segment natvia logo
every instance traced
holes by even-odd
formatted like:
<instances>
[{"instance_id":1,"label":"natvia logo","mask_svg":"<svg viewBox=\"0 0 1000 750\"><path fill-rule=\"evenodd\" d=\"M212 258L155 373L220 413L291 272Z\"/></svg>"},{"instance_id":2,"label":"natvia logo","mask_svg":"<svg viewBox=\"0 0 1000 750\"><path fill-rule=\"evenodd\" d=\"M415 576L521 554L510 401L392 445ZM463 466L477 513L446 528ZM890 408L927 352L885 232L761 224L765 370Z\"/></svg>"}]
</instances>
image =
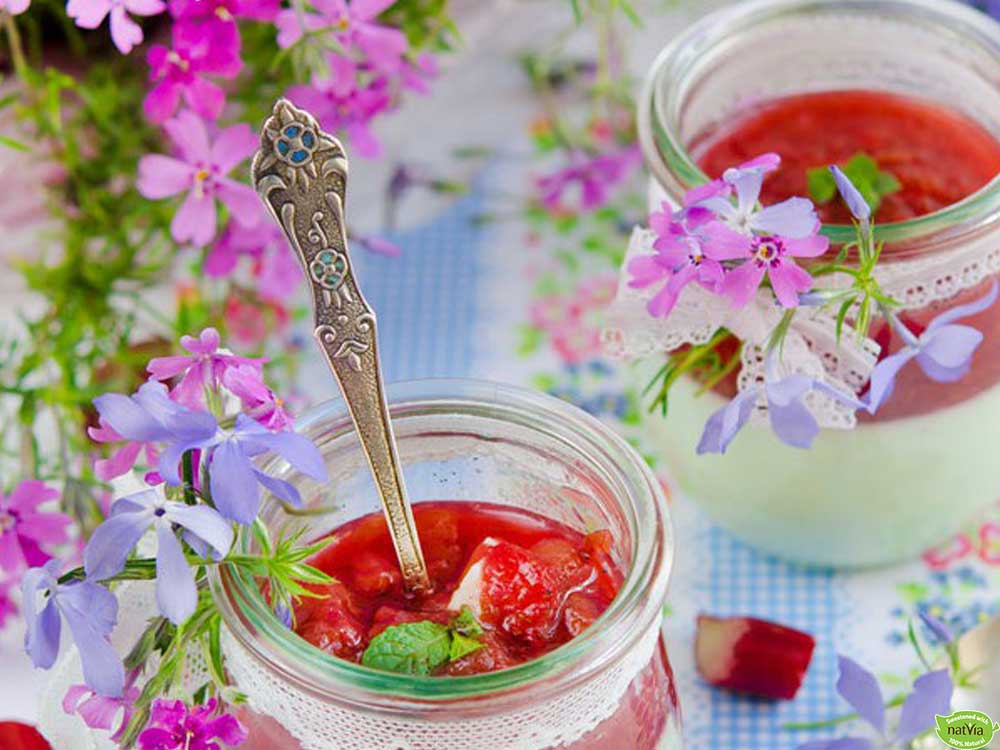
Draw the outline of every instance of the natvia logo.
<instances>
[{"instance_id":1,"label":"natvia logo","mask_svg":"<svg viewBox=\"0 0 1000 750\"><path fill-rule=\"evenodd\" d=\"M956 750L980 750L987 747L995 735L1000 737L1000 723L996 723L985 713L974 711L960 711L948 716L936 716L936 729L937 735L947 746Z\"/></svg>"}]
</instances>

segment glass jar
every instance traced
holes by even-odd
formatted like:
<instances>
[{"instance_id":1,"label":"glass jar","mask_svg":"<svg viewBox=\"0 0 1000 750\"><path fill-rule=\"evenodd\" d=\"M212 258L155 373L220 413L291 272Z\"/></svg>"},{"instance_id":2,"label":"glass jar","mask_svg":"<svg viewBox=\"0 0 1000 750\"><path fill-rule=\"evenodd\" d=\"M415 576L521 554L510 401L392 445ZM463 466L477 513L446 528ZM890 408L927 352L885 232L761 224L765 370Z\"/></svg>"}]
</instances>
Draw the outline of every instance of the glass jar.
<instances>
[{"instance_id":1,"label":"glass jar","mask_svg":"<svg viewBox=\"0 0 1000 750\"><path fill-rule=\"evenodd\" d=\"M548 396L486 382L437 380L394 385L388 388L391 413L409 493L413 502L481 500L530 510L582 531L609 529L614 537L614 556L627 578L610 608L579 637L536 660L494 673L459 677L412 676L382 672L334 657L304 641L283 625L269 609L255 582L232 573L217 574L211 587L223 613L227 669L239 690L249 697L242 715L251 732L244 750L461 750L620 750L680 749L679 712L673 677L660 631L673 548L669 512L660 486L639 456L608 428L576 408ZM335 400L317 408L298 420L298 430L317 442L329 467L331 482L319 487L277 459L265 471L300 486L306 509L332 508L321 515L288 515L271 499L262 507L262 519L274 533L305 529L307 539L317 539L357 517L380 511L380 501L344 403ZM236 542L243 550L254 548L253 534L244 533Z\"/></svg>"},{"instance_id":2,"label":"glass jar","mask_svg":"<svg viewBox=\"0 0 1000 750\"><path fill-rule=\"evenodd\" d=\"M824 430L806 453L782 445L765 425L749 425L723 456L696 456L695 449L707 418L733 394L714 392L695 397L698 385L689 381L672 390L669 417L648 416L647 429L680 488L705 507L718 522L760 548L802 562L847 567L870 566L910 558L955 533L971 515L1000 496L1000 305L962 321L986 335L968 374L958 383L932 383L914 363L901 372L893 397L874 418L864 416L855 430ZM964 112L1000 139L1000 26L984 14L950 0L758 0L740 3L700 20L663 51L652 68L640 100L639 125L644 156L651 173L650 206L666 200L678 205L687 190L708 180L690 151L698 137L758 103L796 94L865 89L915 96ZM1000 181L996 178L978 192L938 212L912 220L877 227L877 238L888 243L879 272L904 304L903 318L917 332L944 309L985 296L1000 270ZM823 230L835 247L854 239L852 226L827 226ZM644 386L662 361L645 363L637 372ZM887 352L899 350L899 336L893 336ZM871 330L888 330L881 320Z\"/></svg>"}]
</instances>

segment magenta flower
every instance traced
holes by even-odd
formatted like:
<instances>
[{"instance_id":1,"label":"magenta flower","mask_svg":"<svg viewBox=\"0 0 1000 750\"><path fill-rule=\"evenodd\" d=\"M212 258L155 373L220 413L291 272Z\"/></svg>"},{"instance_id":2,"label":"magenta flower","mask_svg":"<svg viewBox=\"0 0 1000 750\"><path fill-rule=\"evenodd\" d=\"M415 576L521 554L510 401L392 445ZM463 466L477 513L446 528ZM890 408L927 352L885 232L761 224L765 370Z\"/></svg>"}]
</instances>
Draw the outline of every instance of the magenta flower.
<instances>
[{"instance_id":1,"label":"magenta flower","mask_svg":"<svg viewBox=\"0 0 1000 750\"><path fill-rule=\"evenodd\" d=\"M59 497L59 493L38 480L28 480L20 483L9 496L0 495L0 570L9 575L27 567L40 566L52 558L45 546L65 543L68 539L68 531L73 521L66 515L60 512L40 510L40 506Z\"/></svg>"},{"instance_id":2,"label":"magenta flower","mask_svg":"<svg viewBox=\"0 0 1000 750\"><path fill-rule=\"evenodd\" d=\"M159 454L155 444L146 442L127 442L105 459L98 459L94 465L95 474L98 479L107 482L125 474L134 468L141 454L145 453L147 466L156 466ZM118 443L125 439L101 418L98 428L88 428L88 434L96 443ZM153 478L155 484L158 476L152 474L147 476L147 481Z\"/></svg>"},{"instance_id":3,"label":"magenta flower","mask_svg":"<svg viewBox=\"0 0 1000 750\"><path fill-rule=\"evenodd\" d=\"M171 399L193 410L203 409L205 402L205 389L216 389L223 381L223 376L228 369L240 366L248 366L260 373L263 360L237 356L220 349L220 336L215 328L205 328L198 337L182 336L180 344L190 354L153 358L146 368L152 380L165 381L180 376L180 380L170 393Z\"/></svg>"},{"instance_id":4,"label":"magenta flower","mask_svg":"<svg viewBox=\"0 0 1000 750\"><path fill-rule=\"evenodd\" d=\"M17 608L10 595L11 590L15 587L16 583L15 578L0 578L0 632L4 629L11 616L17 614Z\"/></svg>"},{"instance_id":5,"label":"magenta flower","mask_svg":"<svg viewBox=\"0 0 1000 750\"><path fill-rule=\"evenodd\" d=\"M766 275L770 281L776 297L785 308L798 307L800 294L809 291L813 284L813 278L809 273L797 265L793 257L814 258L822 255L829 249L829 239L818 234L807 238L797 239L775 235L769 235L747 238L744 256L748 261L733 269L727 275L722 289L731 299L735 307L742 307L752 299Z\"/></svg>"},{"instance_id":6,"label":"magenta flower","mask_svg":"<svg viewBox=\"0 0 1000 750\"><path fill-rule=\"evenodd\" d=\"M30 0L0 0L0 11L8 13L11 15L17 15L27 10L30 4Z\"/></svg>"},{"instance_id":7,"label":"magenta flower","mask_svg":"<svg viewBox=\"0 0 1000 750\"><path fill-rule=\"evenodd\" d=\"M74 20L77 26L87 29L95 29L100 26L104 19L110 15L110 29L113 42L122 54L128 54L135 46L143 41L143 33L141 27L130 18L129 13L141 16L157 15L166 9L166 5L160 0L69 0L66 8L68 16Z\"/></svg>"},{"instance_id":8,"label":"magenta flower","mask_svg":"<svg viewBox=\"0 0 1000 750\"><path fill-rule=\"evenodd\" d=\"M250 257L254 262L254 273L257 284L257 292L266 300L283 303L300 287L302 279L302 272L282 232L274 222L267 221L255 228L247 228L237 222L230 222L220 238L213 246L206 257L203 269L210 277L226 277L234 271L241 257Z\"/></svg>"},{"instance_id":9,"label":"magenta flower","mask_svg":"<svg viewBox=\"0 0 1000 750\"><path fill-rule=\"evenodd\" d=\"M182 701L156 700L152 705L149 723L138 737L138 750L222 750L222 746L237 747L249 737L247 731L235 717L226 713L215 714L219 707L217 699L212 698L205 704L188 708Z\"/></svg>"},{"instance_id":10,"label":"magenta flower","mask_svg":"<svg viewBox=\"0 0 1000 750\"><path fill-rule=\"evenodd\" d=\"M726 180L727 176L731 178L740 173L759 172L763 177L774 171L780 166L781 156L775 153L766 153L748 161L728 171L724 177L712 181L693 189L687 193L684 200L685 206L692 206L707 199L721 196L726 197L732 194L733 187L731 183Z\"/></svg>"},{"instance_id":11,"label":"magenta flower","mask_svg":"<svg viewBox=\"0 0 1000 750\"><path fill-rule=\"evenodd\" d=\"M405 35L399 30L376 23L377 16L393 4L394 0L354 0L349 3L344 0L310 0L316 12L300 13L294 9L282 10L276 18L279 46L286 48L298 41L306 31L313 32L326 29L333 32L338 43L349 53L356 50L360 58L368 61L382 71L391 72L397 70L408 47Z\"/></svg>"},{"instance_id":12,"label":"magenta flower","mask_svg":"<svg viewBox=\"0 0 1000 750\"><path fill-rule=\"evenodd\" d=\"M134 684L138 676L138 671L134 671L126 677L123 693L120 697L109 697L98 694L86 685L72 685L64 697L62 705L64 712L70 715L77 714L89 728L102 730L111 733L109 738L111 742L118 742L133 713L135 701L139 698L141 690ZM120 718L115 728L115 718Z\"/></svg>"},{"instance_id":13,"label":"magenta flower","mask_svg":"<svg viewBox=\"0 0 1000 750\"><path fill-rule=\"evenodd\" d=\"M904 346L897 352L880 361L871 373L867 409L874 414L893 392L896 378L903 367L914 359L928 378L937 382L954 382L963 378L971 366L971 360L983 339L983 334L973 327L955 323L961 319L980 313L992 307L1000 293L1000 284L994 282L986 296L969 303L955 306L934 318L920 336L915 336L895 314L888 314L890 323L903 340Z\"/></svg>"},{"instance_id":14,"label":"magenta flower","mask_svg":"<svg viewBox=\"0 0 1000 750\"><path fill-rule=\"evenodd\" d=\"M189 241L198 246L206 245L215 236L216 226L215 197L227 206L235 220L247 226L255 226L260 217L259 202L251 187L225 176L235 167L246 159L257 147L257 139L247 123L224 128L211 143L204 122L193 112L185 110L164 124L164 128L178 149L180 158L156 154L144 155L139 162L138 189L143 196L152 199L166 198L187 191L187 196L171 222L171 235L179 242Z\"/></svg>"},{"instance_id":15,"label":"magenta flower","mask_svg":"<svg viewBox=\"0 0 1000 750\"><path fill-rule=\"evenodd\" d=\"M264 382L258 369L244 365L228 369L223 376L222 381L224 386L241 400L243 413L255 420L272 431L287 431L293 429L293 419L284 408L284 403Z\"/></svg>"},{"instance_id":16,"label":"magenta flower","mask_svg":"<svg viewBox=\"0 0 1000 750\"><path fill-rule=\"evenodd\" d=\"M624 181L642 159L637 146L628 146L608 153L592 156L576 150L570 156L570 165L552 174L535 179L535 184L541 202L550 212L559 213L565 211L564 199L567 192L575 189L579 194L579 209L585 212L593 211L606 204L610 197L612 188Z\"/></svg>"},{"instance_id":17,"label":"magenta flower","mask_svg":"<svg viewBox=\"0 0 1000 750\"><path fill-rule=\"evenodd\" d=\"M381 145L370 129L370 123L379 114L389 109L392 101L385 78L378 78L366 86L346 88L335 79L327 80L314 80L312 85L297 85L290 88L287 93L288 98L296 105L312 112L326 130L345 134L354 150L364 158L376 158L381 150Z\"/></svg>"},{"instance_id":18,"label":"magenta flower","mask_svg":"<svg viewBox=\"0 0 1000 750\"><path fill-rule=\"evenodd\" d=\"M208 59L218 62L239 62L241 42L237 20L242 18L260 21L273 21L280 9L280 0L169 0L170 13L176 21L173 28L175 36L202 48Z\"/></svg>"},{"instance_id":19,"label":"magenta flower","mask_svg":"<svg viewBox=\"0 0 1000 750\"><path fill-rule=\"evenodd\" d=\"M694 282L715 293L723 284L725 271L721 261L733 256L725 251L726 243L710 242L704 231L715 216L710 211L696 206L676 214L665 201L659 211L650 215L650 227L658 235L653 245L657 254L636 256L627 266L630 276L629 287L643 288L665 281L663 288L648 302L647 311L655 317L666 317L672 311L681 292L690 283Z\"/></svg>"},{"instance_id":20,"label":"magenta flower","mask_svg":"<svg viewBox=\"0 0 1000 750\"><path fill-rule=\"evenodd\" d=\"M147 118L154 123L162 123L173 115L182 99L198 116L208 120L215 120L221 113L225 103L225 92L221 87L203 77L209 73L224 78L234 78L243 66L236 51L235 55L219 53L220 47L216 44L193 43L177 32L182 27L175 25L173 36L173 50L161 45L152 45L147 54L147 61L150 67L150 81L154 84L144 99L143 106Z\"/></svg>"}]
</instances>

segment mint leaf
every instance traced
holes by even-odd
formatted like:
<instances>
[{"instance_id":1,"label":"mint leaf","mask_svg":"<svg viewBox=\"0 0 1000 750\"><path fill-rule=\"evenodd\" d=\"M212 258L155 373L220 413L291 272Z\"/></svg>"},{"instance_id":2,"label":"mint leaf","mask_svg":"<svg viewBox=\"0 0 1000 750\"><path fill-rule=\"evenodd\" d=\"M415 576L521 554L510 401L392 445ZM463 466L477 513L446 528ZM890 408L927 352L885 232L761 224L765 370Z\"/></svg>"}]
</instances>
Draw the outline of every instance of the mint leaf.
<instances>
[{"instance_id":1,"label":"mint leaf","mask_svg":"<svg viewBox=\"0 0 1000 750\"><path fill-rule=\"evenodd\" d=\"M452 640L449 653L449 661L456 661L483 648L485 644L480 641L455 631Z\"/></svg>"},{"instance_id":2,"label":"mint leaf","mask_svg":"<svg viewBox=\"0 0 1000 750\"><path fill-rule=\"evenodd\" d=\"M457 635L467 636L471 638L480 638L484 633L482 626L478 623L472 610L467 606L463 606L459 614L453 621L451 626Z\"/></svg>"},{"instance_id":3,"label":"mint leaf","mask_svg":"<svg viewBox=\"0 0 1000 750\"><path fill-rule=\"evenodd\" d=\"M875 160L868 154L859 152L844 164L840 165L845 174L857 188L871 208L874 214L886 196L898 192L902 187L900 182L892 173L881 170ZM814 202L822 205L834 200L838 195L835 181L827 166L808 169L807 176L809 194Z\"/></svg>"},{"instance_id":4,"label":"mint leaf","mask_svg":"<svg viewBox=\"0 0 1000 750\"><path fill-rule=\"evenodd\" d=\"M448 662L451 653L452 641L451 632L447 626L429 621L421 621L414 623L405 623L387 628L370 642L362 657L362 664L369 667L397 673L426 675Z\"/></svg>"}]
</instances>

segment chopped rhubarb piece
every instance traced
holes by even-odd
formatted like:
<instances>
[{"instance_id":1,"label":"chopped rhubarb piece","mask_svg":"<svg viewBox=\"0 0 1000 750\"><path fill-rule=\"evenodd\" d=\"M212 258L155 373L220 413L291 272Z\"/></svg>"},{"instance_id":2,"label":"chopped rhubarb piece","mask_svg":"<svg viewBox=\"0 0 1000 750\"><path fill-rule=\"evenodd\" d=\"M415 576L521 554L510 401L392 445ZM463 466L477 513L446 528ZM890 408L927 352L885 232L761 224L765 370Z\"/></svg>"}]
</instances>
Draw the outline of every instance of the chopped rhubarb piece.
<instances>
[{"instance_id":1,"label":"chopped rhubarb piece","mask_svg":"<svg viewBox=\"0 0 1000 750\"><path fill-rule=\"evenodd\" d=\"M299 624L298 633L301 637L324 651L339 657L357 661L366 646L365 631L359 620L354 614L353 602L349 591L341 583L332 583L324 591L325 598L305 600L309 603L307 616L299 609L299 616L305 618Z\"/></svg>"},{"instance_id":2,"label":"chopped rhubarb piece","mask_svg":"<svg viewBox=\"0 0 1000 750\"><path fill-rule=\"evenodd\" d=\"M719 618L699 615L695 647L697 668L702 677L712 685L765 698L791 700L799 690L811 660L816 641L808 634L780 625L753 618Z\"/></svg>"},{"instance_id":3,"label":"chopped rhubarb piece","mask_svg":"<svg viewBox=\"0 0 1000 750\"><path fill-rule=\"evenodd\" d=\"M483 648L477 650L449 664L446 668L445 673L452 676L474 675L507 668L515 665L519 662L509 654L498 635L490 631L485 631L481 639L484 644Z\"/></svg>"},{"instance_id":4,"label":"chopped rhubarb piece","mask_svg":"<svg viewBox=\"0 0 1000 750\"><path fill-rule=\"evenodd\" d=\"M581 593L573 593L566 600L563 615L563 620L567 631L572 637L576 637L597 620L606 608L589 596Z\"/></svg>"},{"instance_id":5,"label":"chopped rhubarb piece","mask_svg":"<svg viewBox=\"0 0 1000 750\"><path fill-rule=\"evenodd\" d=\"M401 587L401 574L398 565L395 561L370 552L361 555L353 564L353 578L354 590L364 595L374 596L392 591Z\"/></svg>"},{"instance_id":6,"label":"chopped rhubarb piece","mask_svg":"<svg viewBox=\"0 0 1000 750\"><path fill-rule=\"evenodd\" d=\"M17 722L0 722L0 747L4 750L49 750L50 745L33 727Z\"/></svg>"},{"instance_id":7,"label":"chopped rhubarb piece","mask_svg":"<svg viewBox=\"0 0 1000 750\"><path fill-rule=\"evenodd\" d=\"M558 626L560 600L558 579L553 569L527 550L517 545L501 541L494 545L483 558L482 577L482 622L499 628L514 637L533 644L550 640Z\"/></svg>"}]
</instances>

